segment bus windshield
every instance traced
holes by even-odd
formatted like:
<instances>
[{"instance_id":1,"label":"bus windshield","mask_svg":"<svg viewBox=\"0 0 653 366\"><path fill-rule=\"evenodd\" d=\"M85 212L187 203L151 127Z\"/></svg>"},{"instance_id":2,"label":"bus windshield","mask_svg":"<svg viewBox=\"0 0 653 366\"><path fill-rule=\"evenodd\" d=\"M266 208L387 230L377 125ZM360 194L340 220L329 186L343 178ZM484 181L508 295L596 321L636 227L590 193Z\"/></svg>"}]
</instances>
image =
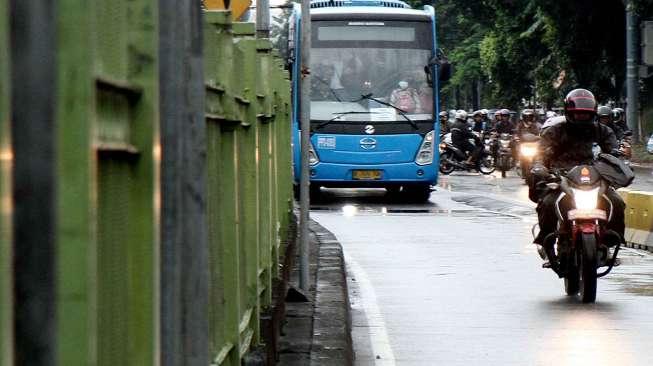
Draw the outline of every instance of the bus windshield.
<instances>
[{"instance_id":1,"label":"bus windshield","mask_svg":"<svg viewBox=\"0 0 653 366\"><path fill-rule=\"evenodd\" d=\"M321 121L387 121L428 120L432 119L433 107L433 88L428 85L424 68L432 54L432 47L429 24L422 22L379 22L315 21L314 26L311 56L311 119Z\"/></svg>"}]
</instances>

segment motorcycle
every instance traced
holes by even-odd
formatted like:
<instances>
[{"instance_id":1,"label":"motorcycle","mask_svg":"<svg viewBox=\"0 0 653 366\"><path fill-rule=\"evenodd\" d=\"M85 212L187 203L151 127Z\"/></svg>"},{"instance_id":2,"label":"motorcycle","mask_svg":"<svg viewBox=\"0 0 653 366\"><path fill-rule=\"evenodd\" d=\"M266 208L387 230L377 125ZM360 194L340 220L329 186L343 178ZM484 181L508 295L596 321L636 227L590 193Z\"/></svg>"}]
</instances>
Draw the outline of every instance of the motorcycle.
<instances>
[{"instance_id":1,"label":"motorcycle","mask_svg":"<svg viewBox=\"0 0 653 366\"><path fill-rule=\"evenodd\" d=\"M474 169L485 175L493 173L495 169L493 155L484 150L474 166L470 166L464 162L468 157L466 153L453 145L450 132L441 137L441 142L439 147L440 151L440 164L439 169L441 173L447 175L456 170L467 171ZM470 142L474 143L472 139Z\"/></svg>"},{"instance_id":2,"label":"motorcycle","mask_svg":"<svg viewBox=\"0 0 653 366\"><path fill-rule=\"evenodd\" d=\"M622 155L621 158L623 160L626 165L630 165L631 160L632 156L632 142L631 138L632 134L631 132L628 132L619 143L619 150Z\"/></svg>"},{"instance_id":3,"label":"motorcycle","mask_svg":"<svg viewBox=\"0 0 653 366\"><path fill-rule=\"evenodd\" d=\"M539 141L539 137L529 133L524 133L520 139L515 139L518 144L518 148L519 162L517 172L524 180L527 185L530 186L533 180L531 171L533 160L538 151Z\"/></svg>"},{"instance_id":4,"label":"motorcycle","mask_svg":"<svg viewBox=\"0 0 653 366\"><path fill-rule=\"evenodd\" d=\"M599 154L600 164L577 166L567 172L559 170L546 185L551 189L560 190L560 197L556 202L556 211L558 215L559 225L557 232L547 235L543 243L543 249L549 261L549 267L563 279L566 295L574 296L580 293L581 302L590 303L596 301L597 279L608 274L618 263L617 259L622 240L619 234L607 228L607 224L612 215L612 206L604 194L611 187L628 186L634 176L631 170L612 155ZM619 184L607 180L607 176L620 180ZM613 169L611 173L605 174L606 167ZM567 212L561 205L567 206ZM598 272L603 266L607 268Z\"/></svg>"},{"instance_id":5,"label":"motorcycle","mask_svg":"<svg viewBox=\"0 0 653 366\"><path fill-rule=\"evenodd\" d=\"M511 147L512 140L512 136L507 133L500 133L498 140L498 148L496 160L497 162L497 167L501 172L502 179L506 177L506 172L512 168L513 164L513 159Z\"/></svg>"}]
</instances>

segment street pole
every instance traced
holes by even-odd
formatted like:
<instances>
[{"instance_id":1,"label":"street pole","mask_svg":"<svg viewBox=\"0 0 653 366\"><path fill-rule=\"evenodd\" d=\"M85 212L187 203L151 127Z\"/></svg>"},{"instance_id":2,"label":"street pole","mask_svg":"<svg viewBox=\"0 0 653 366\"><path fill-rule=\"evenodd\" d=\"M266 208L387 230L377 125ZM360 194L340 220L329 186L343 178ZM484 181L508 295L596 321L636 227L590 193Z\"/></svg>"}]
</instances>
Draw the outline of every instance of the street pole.
<instances>
[{"instance_id":1,"label":"street pole","mask_svg":"<svg viewBox=\"0 0 653 366\"><path fill-rule=\"evenodd\" d=\"M310 110L310 59L311 37L310 5L309 0L302 0L301 5L301 62L300 66L301 72L301 84L300 88L301 92L300 116L301 138L301 168L300 193L300 288L307 292L309 288L309 238L308 234L309 216L309 168Z\"/></svg>"},{"instance_id":2,"label":"street pole","mask_svg":"<svg viewBox=\"0 0 653 366\"><path fill-rule=\"evenodd\" d=\"M162 153L161 170L161 202L160 324L160 366L173 366L208 365L212 359L209 353L209 263L206 179L206 127L204 118L203 31L202 10L197 0L159 0L159 75L160 95L159 99Z\"/></svg>"},{"instance_id":3,"label":"street pole","mask_svg":"<svg viewBox=\"0 0 653 366\"><path fill-rule=\"evenodd\" d=\"M639 141L639 87L638 72L639 56L638 58L639 46L637 41L637 37L639 30L639 20L634 5L634 1L629 0L626 6L626 22L627 30L626 34L627 38L626 42L627 44L627 63L626 83L627 85L627 101L626 118L629 129L633 132L633 141Z\"/></svg>"},{"instance_id":4,"label":"street pole","mask_svg":"<svg viewBox=\"0 0 653 366\"><path fill-rule=\"evenodd\" d=\"M257 0L256 5L256 32L257 38L269 38L270 30L270 15L269 0Z\"/></svg>"},{"instance_id":5,"label":"street pole","mask_svg":"<svg viewBox=\"0 0 653 366\"><path fill-rule=\"evenodd\" d=\"M56 160L56 58L56 27L57 21L56 0L27 1L13 0L9 2L10 35L11 101L11 138L13 145L13 260L14 293L13 306L15 366L32 365L56 365L57 334L56 309L56 210L55 174Z\"/></svg>"}]
</instances>

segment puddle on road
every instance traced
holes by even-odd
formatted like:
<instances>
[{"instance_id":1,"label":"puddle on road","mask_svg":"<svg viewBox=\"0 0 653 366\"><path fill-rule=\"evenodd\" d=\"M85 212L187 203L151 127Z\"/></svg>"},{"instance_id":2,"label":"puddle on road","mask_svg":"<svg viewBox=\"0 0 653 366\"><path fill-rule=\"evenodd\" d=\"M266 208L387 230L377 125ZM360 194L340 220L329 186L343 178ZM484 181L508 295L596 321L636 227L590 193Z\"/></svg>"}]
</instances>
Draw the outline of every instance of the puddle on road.
<instances>
[{"instance_id":1,"label":"puddle on road","mask_svg":"<svg viewBox=\"0 0 653 366\"><path fill-rule=\"evenodd\" d=\"M346 204L341 206L323 206L317 205L311 206L311 211L318 212L338 212L347 217L351 217L359 215L419 215L442 216L461 217L480 218L497 217L514 218L513 216L500 213L476 209L443 209L436 206L424 208L395 208L387 206L365 206Z\"/></svg>"},{"instance_id":2,"label":"puddle on road","mask_svg":"<svg viewBox=\"0 0 653 366\"><path fill-rule=\"evenodd\" d=\"M650 270L653 266L653 257L647 252L627 248L622 250L619 255L623 264L613 270L614 271L605 277L609 282L617 285L620 291L625 291L632 294L642 296L653 296L653 274Z\"/></svg>"}]
</instances>

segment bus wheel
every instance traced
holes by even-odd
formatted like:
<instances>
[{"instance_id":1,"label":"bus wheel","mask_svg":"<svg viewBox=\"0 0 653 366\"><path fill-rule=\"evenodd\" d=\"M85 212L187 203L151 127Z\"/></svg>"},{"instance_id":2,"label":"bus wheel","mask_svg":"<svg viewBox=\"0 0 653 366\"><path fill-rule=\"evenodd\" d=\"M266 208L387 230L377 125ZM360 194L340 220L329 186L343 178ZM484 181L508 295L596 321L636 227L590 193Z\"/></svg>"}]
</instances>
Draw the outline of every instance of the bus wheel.
<instances>
[{"instance_id":1,"label":"bus wheel","mask_svg":"<svg viewBox=\"0 0 653 366\"><path fill-rule=\"evenodd\" d=\"M315 185L311 184L310 187L309 191L310 199L311 202L316 202L320 200L321 198L321 188L319 185Z\"/></svg>"},{"instance_id":2,"label":"bus wheel","mask_svg":"<svg viewBox=\"0 0 653 366\"><path fill-rule=\"evenodd\" d=\"M300 200L300 186L297 184L293 184L293 195L295 200L299 202Z\"/></svg>"},{"instance_id":3,"label":"bus wheel","mask_svg":"<svg viewBox=\"0 0 653 366\"><path fill-rule=\"evenodd\" d=\"M396 196L400 193L401 189L401 186L389 186L385 188L388 196Z\"/></svg>"},{"instance_id":4,"label":"bus wheel","mask_svg":"<svg viewBox=\"0 0 653 366\"><path fill-rule=\"evenodd\" d=\"M407 195L408 200L412 202L419 203L423 203L428 201L430 197L431 192L430 185L417 185L413 186L404 186L404 190Z\"/></svg>"}]
</instances>

